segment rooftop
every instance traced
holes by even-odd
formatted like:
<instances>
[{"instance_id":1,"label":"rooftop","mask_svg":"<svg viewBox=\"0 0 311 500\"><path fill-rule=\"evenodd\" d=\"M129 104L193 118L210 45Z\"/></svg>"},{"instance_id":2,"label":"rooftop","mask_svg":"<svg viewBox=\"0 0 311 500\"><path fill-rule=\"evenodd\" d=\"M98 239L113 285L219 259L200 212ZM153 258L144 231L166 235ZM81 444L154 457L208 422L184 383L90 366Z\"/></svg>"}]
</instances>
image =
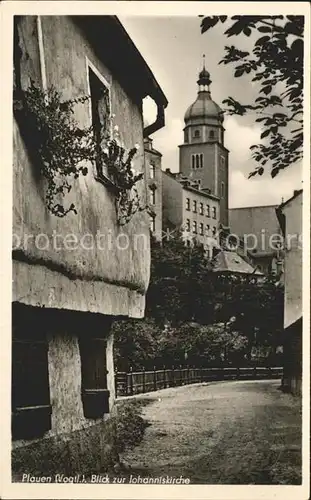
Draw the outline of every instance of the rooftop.
<instances>
[{"instance_id":1,"label":"rooftop","mask_svg":"<svg viewBox=\"0 0 311 500\"><path fill-rule=\"evenodd\" d=\"M256 270L240 256L234 251L221 250L214 258L214 272L228 272L242 274L246 274L250 275L252 274L262 276L264 275L260 271Z\"/></svg>"}]
</instances>

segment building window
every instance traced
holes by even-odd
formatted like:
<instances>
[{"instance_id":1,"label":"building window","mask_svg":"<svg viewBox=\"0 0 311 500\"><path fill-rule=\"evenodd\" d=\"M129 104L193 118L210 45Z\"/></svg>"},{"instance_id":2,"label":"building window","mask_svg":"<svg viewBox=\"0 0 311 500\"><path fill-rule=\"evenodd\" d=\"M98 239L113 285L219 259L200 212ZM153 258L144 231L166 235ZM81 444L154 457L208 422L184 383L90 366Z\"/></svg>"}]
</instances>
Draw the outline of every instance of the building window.
<instances>
[{"instance_id":1,"label":"building window","mask_svg":"<svg viewBox=\"0 0 311 500\"><path fill-rule=\"evenodd\" d=\"M223 181L221 184L221 197L223 198L225 195L225 185Z\"/></svg>"},{"instance_id":2,"label":"building window","mask_svg":"<svg viewBox=\"0 0 311 500\"><path fill-rule=\"evenodd\" d=\"M194 138L200 138L200 129L199 131L198 129L194 131Z\"/></svg>"},{"instance_id":3,"label":"building window","mask_svg":"<svg viewBox=\"0 0 311 500\"><path fill-rule=\"evenodd\" d=\"M155 189L150 189L150 204L154 205L156 202L156 193Z\"/></svg>"},{"instance_id":4,"label":"building window","mask_svg":"<svg viewBox=\"0 0 311 500\"><path fill-rule=\"evenodd\" d=\"M196 213L197 213L197 201L195 200L193 200L193 212Z\"/></svg>"},{"instance_id":5,"label":"building window","mask_svg":"<svg viewBox=\"0 0 311 500\"><path fill-rule=\"evenodd\" d=\"M197 234L197 222L195 221L193 221L193 233L196 234Z\"/></svg>"},{"instance_id":6,"label":"building window","mask_svg":"<svg viewBox=\"0 0 311 500\"><path fill-rule=\"evenodd\" d=\"M202 202L200 202L200 206L199 211L200 215L204 215L204 206Z\"/></svg>"},{"instance_id":7,"label":"building window","mask_svg":"<svg viewBox=\"0 0 311 500\"><path fill-rule=\"evenodd\" d=\"M217 230L215 226L213 226L212 233L213 236L217 236L216 235Z\"/></svg>"},{"instance_id":8,"label":"building window","mask_svg":"<svg viewBox=\"0 0 311 500\"><path fill-rule=\"evenodd\" d=\"M214 139L215 135L215 134L214 130L210 130L209 134L209 138L212 139Z\"/></svg>"},{"instance_id":9,"label":"building window","mask_svg":"<svg viewBox=\"0 0 311 500\"><path fill-rule=\"evenodd\" d=\"M189 232L190 232L191 227L190 226L190 219L187 219L186 222L186 231Z\"/></svg>"},{"instance_id":10,"label":"building window","mask_svg":"<svg viewBox=\"0 0 311 500\"><path fill-rule=\"evenodd\" d=\"M88 70L89 84L91 99L91 109L92 123L98 154L98 159L96 162L96 170L99 177L107 174L105 167L100 159L100 150L103 140L109 139L110 133L110 106L109 85L104 83L104 77L99 77L99 73L89 67Z\"/></svg>"},{"instance_id":11,"label":"building window","mask_svg":"<svg viewBox=\"0 0 311 500\"><path fill-rule=\"evenodd\" d=\"M155 177L155 165L151 164L149 165L150 179L154 179Z\"/></svg>"},{"instance_id":12,"label":"building window","mask_svg":"<svg viewBox=\"0 0 311 500\"><path fill-rule=\"evenodd\" d=\"M39 313L38 309L15 303L12 309L12 424L12 439L32 439L40 437L51 428L51 412L48 367L48 344L43 330L45 322Z\"/></svg>"},{"instance_id":13,"label":"building window","mask_svg":"<svg viewBox=\"0 0 311 500\"><path fill-rule=\"evenodd\" d=\"M221 165L224 166L225 164L225 157L221 155L220 157Z\"/></svg>"},{"instance_id":14,"label":"building window","mask_svg":"<svg viewBox=\"0 0 311 500\"><path fill-rule=\"evenodd\" d=\"M79 341L79 346L81 361L81 379L82 399L84 414L85 418L95 419L100 417L109 412L109 391L107 388L107 366L106 362L107 338L94 337L91 335L85 335L81 334ZM93 328L97 331L100 326Z\"/></svg>"},{"instance_id":15,"label":"building window","mask_svg":"<svg viewBox=\"0 0 311 500\"><path fill-rule=\"evenodd\" d=\"M203 168L204 162L204 157L203 153L199 153L201 154L195 154L191 155L191 167L192 169L196 169Z\"/></svg>"},{"instance_id":16,"label":"building window","mask_svg":"<svg viewBox=\"0 0 311 500\"><path fill-rule=\"evenodd\" d=\"M206 235L209 236L210 231L210 227L207 223L206 228Z\"/></svg>"},{"instance_id":17,"label":"building window","mask_svg":"<svg viewBox=\"0 0 311 500\"><path fill-rule=\"evenodd\" d=\"M190 211L190 198L186 198L186 210L189 211Z\"/></svg>"},{"instance_id":18,"label":"building window","mask_svg":"<svg viewBox=\"0 0 311 500\"><path fill-rule=\"evenodd\" d=\"M155 226L155 216L153 215L151 216L150 217L150 228L152 232L155 232L156 227Z\"/></svg>"},{"instance_id":19,"label":"building window","mask_svg":"<svg viewBox=\"0 0 311 500\"><path fill-rule=\"evenodd\" d=\"M206 206L206 216L209 217L210 217L210 206L208 203Z\"/></svg>"},{"instance_id":20,"label":"building window","mask_svg":"<svg viewBox=\"0 0 311 500\"><path fill-rule=\"evenodd\" d=\"M195 155L196 157L196 169L199 169L200 167L200 155L199 154Z\"/></svg>"},{"instance_id":21,"label":"building window","mask_svg":"<svg viewBox=\"0 0 311 500\"><path fill-rule=\"evenodd\" d=\"M202 235L204 235L204 227L203 223L200 223L200 235L204 236Z\"/></svg>"},{"instance_id":22,"label":"building window","mask_svg":"<svg viewBox=\"0 0 311 500\"><path fill-rule=\"evenodd\" d=\"M216 207L213 207L212 210L212 218L215 219L216 219Z\"/></svg>"},{"instance_id":23,"label":"building window","mask_svg":"<svg viewBox=\"0 0 311 500\"><path fill-rule=\"evenodd\" d=\"M184 142L187 143L189 142L189 131L187 128L184 132Z\"/></svg>"}]
</instances>

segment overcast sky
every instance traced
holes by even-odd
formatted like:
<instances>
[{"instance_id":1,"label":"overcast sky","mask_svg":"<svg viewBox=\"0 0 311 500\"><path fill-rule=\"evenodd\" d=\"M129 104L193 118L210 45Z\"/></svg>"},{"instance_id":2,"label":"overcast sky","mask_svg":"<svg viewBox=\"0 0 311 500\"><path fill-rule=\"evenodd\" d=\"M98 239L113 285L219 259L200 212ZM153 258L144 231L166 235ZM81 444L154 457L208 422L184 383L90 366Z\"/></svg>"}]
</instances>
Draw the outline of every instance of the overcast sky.
<instances>
[{"instance_id":1,"label":"overcast sky","mask_svg":"<svg viewBox=\"0 0 311 500\"><path fill-rule=\"evenodd\" d=\"M202 69L202 54L206 54L206 67L210 73L212 82L211 87L212 97L220 106L224 98L231 96L246 102L254 96L256 90L250 80L233 78L232 66L217 65L224 53L224 46L228 43L228 39L223 35L222 26L217 26L204 34L200 33L200 19L196 17L156 17L120 17L121 21L153 72L169 102L166 112L166 127L153 134L154 146L163 154L162 169L169 168L173 171L178 171L178 146L183 140L184 115L188 106L196 100L198 72ZM249 146L257 142L261 132L259 127L251 117L235 117L227 116L224 123L225 129L225 145L229 150L229 207L233 207L278 204L291 196L294 190L302 187L301 178L302 174L300 165L295 165L281 172L275 179L271 179L268 170L263 177L248 180L247 176L256 164L250 157ZM145 114L148 121L153 121L153 105L146 105ZM247 39L239 37L229 41L238 45L249 43Z\"/></svg>"}]
</instances>

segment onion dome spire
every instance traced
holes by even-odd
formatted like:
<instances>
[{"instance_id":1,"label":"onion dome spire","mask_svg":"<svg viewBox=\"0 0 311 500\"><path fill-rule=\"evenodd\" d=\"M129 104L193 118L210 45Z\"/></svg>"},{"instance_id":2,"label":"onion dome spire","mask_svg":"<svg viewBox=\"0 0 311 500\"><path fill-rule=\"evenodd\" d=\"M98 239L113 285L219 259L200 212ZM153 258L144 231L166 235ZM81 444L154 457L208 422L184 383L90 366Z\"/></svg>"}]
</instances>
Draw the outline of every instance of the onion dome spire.
<instances>
[{"instance_id":1,"label":"onion dome spire","mask_svg":"<svg viewBox=\"0 0 311 500\"><path fill-rule=\"evenodd\" d=\"M199 91L206 91L210 92L210 91L209 87L212 82L210 78L210 73L206 70L205 65L205 54L203 54L203 68L199 74L199 78L197 82L197 83L199 86Z\"/></svg>"}]
</instances>

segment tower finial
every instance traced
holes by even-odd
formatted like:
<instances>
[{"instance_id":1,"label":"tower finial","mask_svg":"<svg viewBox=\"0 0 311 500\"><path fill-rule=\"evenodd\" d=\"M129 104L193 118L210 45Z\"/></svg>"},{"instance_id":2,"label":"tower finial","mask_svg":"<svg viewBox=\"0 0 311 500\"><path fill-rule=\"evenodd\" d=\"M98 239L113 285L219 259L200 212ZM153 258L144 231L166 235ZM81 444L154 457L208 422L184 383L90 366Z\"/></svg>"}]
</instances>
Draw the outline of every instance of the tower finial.
<instances>
[{"instance_id":1,"label":"tower finial","mask_svg":"<svg viewBox=\"0 0 311 500\"><path fill-rule=\"evenodd\" d=\"M197 82L202 91L203 90L210 92L209 91L209 86L211 83L210 75L205 66L205 54L203 54L203 68L200 72L199 75L199 79Z\"/></svg>"}]
</instances>

